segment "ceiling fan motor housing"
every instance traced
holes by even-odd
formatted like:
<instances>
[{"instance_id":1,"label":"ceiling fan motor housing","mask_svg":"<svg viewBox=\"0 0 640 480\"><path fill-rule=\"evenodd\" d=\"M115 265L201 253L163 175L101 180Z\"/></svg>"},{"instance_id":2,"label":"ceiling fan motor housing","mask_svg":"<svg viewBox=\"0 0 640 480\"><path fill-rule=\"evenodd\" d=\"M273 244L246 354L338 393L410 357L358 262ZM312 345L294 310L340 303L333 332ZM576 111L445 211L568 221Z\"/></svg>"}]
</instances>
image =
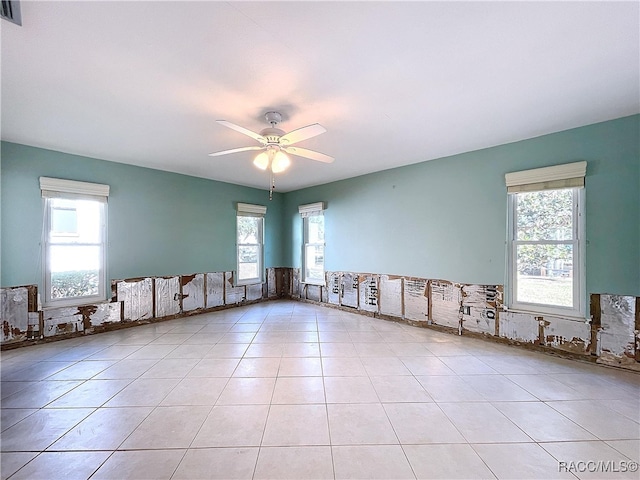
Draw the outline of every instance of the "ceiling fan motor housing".
<instances>
[{"instance_id":1,"label":"ceiling fan motor housing","mask_svg":"<svg viewBox=\"0 0 640 480\"><path fill-rule=\"evenodd\" d=\"M283 130L273 127L269 127L264 129L260 133L260 135L265 138L268 144L279 144L280 137L286 134Z\"/></svg>"},{"instance_id":2,"label":"ceiling fan motor housing","mask_svg":"<svg viewBox=\"0 0 640 480\"><path fill-rule=\"evenodd\" d=\"M267 122L273 126L274 126L282 121L282 116L280 113L271 111L273 112L268 112L265 114L265 118Z\"/></svg>"}]
</instances>

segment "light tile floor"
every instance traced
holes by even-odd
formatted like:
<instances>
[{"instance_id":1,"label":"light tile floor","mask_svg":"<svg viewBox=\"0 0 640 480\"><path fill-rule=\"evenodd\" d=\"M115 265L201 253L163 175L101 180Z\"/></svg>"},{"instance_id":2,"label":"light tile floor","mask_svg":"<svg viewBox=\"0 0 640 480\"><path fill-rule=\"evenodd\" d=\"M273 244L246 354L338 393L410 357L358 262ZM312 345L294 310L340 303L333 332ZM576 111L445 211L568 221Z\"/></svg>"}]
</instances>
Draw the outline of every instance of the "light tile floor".
<instances>
[{"instance_id":1,"label":"light tile floor","mask_svg":"<svg viewBox=\"0 0 640 480\"><path fill-rule=\"evenodd\" d=\"M554 478L640 478L633 470L640 459L640 375L559 358L477 339L452 335L298 302L276 301L3 352L2 356L1 479L275 479Z\"/></svg>"}]
</instances>

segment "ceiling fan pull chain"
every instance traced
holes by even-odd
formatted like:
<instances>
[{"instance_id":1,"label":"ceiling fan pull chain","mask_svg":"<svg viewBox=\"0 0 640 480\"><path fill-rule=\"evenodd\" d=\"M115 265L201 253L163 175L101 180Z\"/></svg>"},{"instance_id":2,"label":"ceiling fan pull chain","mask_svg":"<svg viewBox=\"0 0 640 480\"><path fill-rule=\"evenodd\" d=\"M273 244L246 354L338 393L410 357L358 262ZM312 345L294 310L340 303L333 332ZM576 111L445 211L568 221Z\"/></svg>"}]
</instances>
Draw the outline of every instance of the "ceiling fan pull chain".
<instances>
[{"instance_id":1,"label":"ceiling fan pull chain","mask_svg":"<svg viewBox=\"0 0 640 480\"><path fill-rule=\"evenodd\" d=\"M275 176L273 172L271 170L271 184L269 194L269 200L271 201L273 197L273 190L275 190Z\"/></svg>"}]
</instances>

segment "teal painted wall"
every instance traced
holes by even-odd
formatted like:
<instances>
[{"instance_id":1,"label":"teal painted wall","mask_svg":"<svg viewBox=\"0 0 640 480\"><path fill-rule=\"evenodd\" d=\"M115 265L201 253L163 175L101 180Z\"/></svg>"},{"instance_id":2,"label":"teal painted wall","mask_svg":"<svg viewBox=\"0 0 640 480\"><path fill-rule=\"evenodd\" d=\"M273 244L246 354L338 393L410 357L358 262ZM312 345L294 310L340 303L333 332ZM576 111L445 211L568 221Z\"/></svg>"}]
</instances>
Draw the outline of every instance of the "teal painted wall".
<instances>
[{"instance_id":1,"label":"teal painted wall","mask_svg":"<svg viewBox=\"0 0 640 480\"><path fill-rule=\"evenodd\" d=\"M628 117L495 147L367 175L286 194L284 202L284 219L289 228L284 251L289 253L287 266L301 267L302 223L297 211L298 204L326 201L326 269L330 271L368 272L407 275L469 283L504 284L507 198L504 173L584 160L588 161L586 183L587 274L587 293L640 294L640 115Z\"/></svg>"},{"instance_id":2,"label":"teal painted wall","mask_svg":"<svg viewBox=\"0 0 640 480\"><path fill-rule=\"evenodd\" d=\"M2 242L2 286L39 283L42 212L38 177L47 176L110 184L108 278L121 278L150 275L170 275L235 269L235 201L268 205L266 228L266 266L301 267L302 224L297 209L299 204L326 201L326 269L408 275L470 283L505 284L506 194L504 173L587 159L586 221L587 229L587 292L640 295L640 115L628 117L532 139L385 171L275 196L269 203L266 191L2 142L1 222Z\"/></svg>"},{"instance_id":3,"label":"teal painted wall","mask_svg":"<svg viewBox=\"0 0 640 480\"><path fill-rule=\"evenodd\" d=\"M3 142L2 147L1 215L2 227L2 286L41 283L41 265L40 246L43 207L39 187L39 177L44 176L107 184L111 186L108 207L108 279L117 279L130 277L186 274L198 272L235 270L235 202L267 205L265 236L265 263L266 267L281 266L284 262L281 233L283 229L282 214L283 194L276 194L271 202L266 191L182 175Z\"/></svg>"}]
</instances>

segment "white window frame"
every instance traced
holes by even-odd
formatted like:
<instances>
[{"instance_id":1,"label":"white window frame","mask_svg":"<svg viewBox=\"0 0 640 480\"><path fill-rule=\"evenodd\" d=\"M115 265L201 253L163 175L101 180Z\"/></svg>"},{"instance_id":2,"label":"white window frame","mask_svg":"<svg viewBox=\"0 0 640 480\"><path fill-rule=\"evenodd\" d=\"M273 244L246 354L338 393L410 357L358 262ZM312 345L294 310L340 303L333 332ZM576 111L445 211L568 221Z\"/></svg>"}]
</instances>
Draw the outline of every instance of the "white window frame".
<instances>
[{"instance_id":1,"label":"white window frame","mask_svg":"<svg viewBox=\"0 0 640 480\"><path fill-rule=\"evenodd\" d=\"M584 179L586 172L586 162L575 162L575 163L506 174L508 194L508 206L507 271L506 305L508 310L555 315L567 318L586 319L586 280L585 223L584 198L585 194ZM572 244L573 264L573 307L565 307L548 304L541 304L517 301L517 246L525 244L540 244L544 245L561 244ZM572 190L573 206L572 240L562 240L518 241L517 236L517 193L567 189Z\"/></svg>"},{"instance_id":2,"label":"white window frame","mask_svg":"<svg viewBox=\"0 0 640 480\"><path fill-rule=\"evenodd\" d=\"M236 271L234 277L237 286L264 283L264 218L266 214L266 207L261 205L256 205L241 203L237 203L236 228ZM240 269L240 249L244 246L258 246L258 276L244 279L240 279L239 275ZM238 221L239 217L251 217L259 219L258 225L259 229L258 236L258 243L241 243L238 234Z\"/></svg>"},{"instance_id":3,"label":"white window frame","mask_svg":"<svg viewBox=\"0 0 640 480\"><path fill-rule=\"evenodd\" d=\"M43 263L44 307L59 307L81 305L106 301L107 266L107 203L109 192L109 186L100 184L45 177L40 177L40 185L43 201L43 224L42 255ZM100 250L100 264L98 274L98 293L94 295L89 295L56 299L51 297L52 285L52 273L50 267L51 247L58 244L51 241L50 233L52 226L52 199L58 198L72 200L91 200L99 203L101 219L100 226L100 241L83 244L72 244L76 246L98 246Z\"/></svg>"},{"instance_id":4,"label":"white window frame","mask_svg":"<svg viewBox=\"0 0 640 480\"><path fill-rule=\"evenodd\" d=\"M325 206L323 201L311 204L303 205L299 206L299 213L301 214L303 221L303 234L302 257L302 283L315 285L326 286L325 275L326 242L309 242L309 218L315 216L324 216L324 212ZM322 246L324 251L322 264L323 276L322 274L323 280L311 279L307 278L306 252L309 247L315 247L317 246Z\"/></svg>"}]
</instances>

